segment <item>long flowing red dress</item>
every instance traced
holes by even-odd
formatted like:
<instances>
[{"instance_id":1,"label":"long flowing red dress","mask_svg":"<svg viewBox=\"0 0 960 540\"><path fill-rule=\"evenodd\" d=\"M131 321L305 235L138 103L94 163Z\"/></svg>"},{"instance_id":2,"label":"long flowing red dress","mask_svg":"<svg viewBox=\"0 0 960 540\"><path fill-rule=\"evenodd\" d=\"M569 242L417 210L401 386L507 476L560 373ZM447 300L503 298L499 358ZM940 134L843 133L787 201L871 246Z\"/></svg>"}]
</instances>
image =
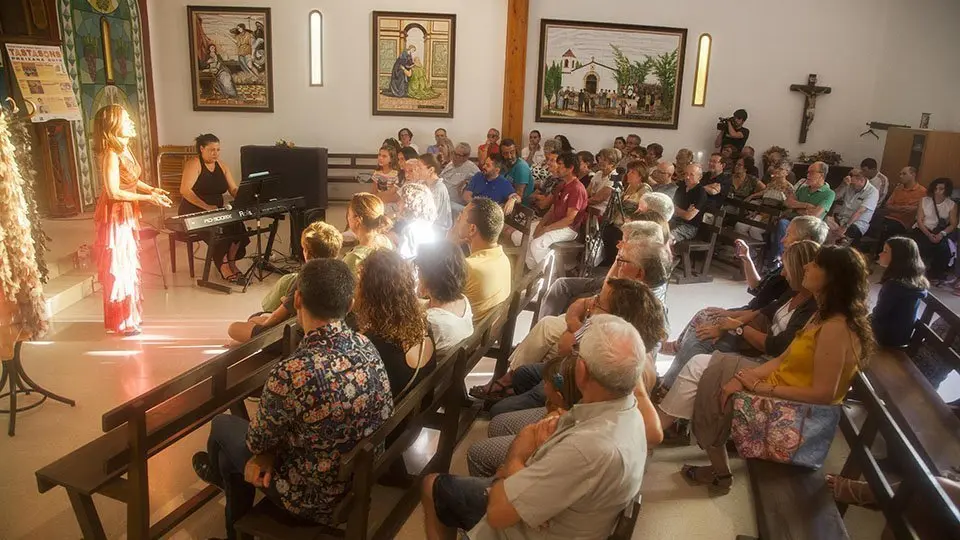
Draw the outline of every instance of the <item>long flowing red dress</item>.
<instances>
[{"instance_id":1,"label":"long flowing red dress","mask_svg":"<svg viewBox=\"0 0 960 540\"><path fill-rule=\"evenodd\" d=\"M96 238L94 249L98 266L99 281L103 289L104 323L107 331L122 332L131 331L140 327L142 304L141 271L139 256L139 220L141 215L138 201L112 200L104 190L98 201L95 214ZM136 193L136 187L142 171L141 166L127 149L119 157L120 189Z\"/></svg>"}]
</instances>

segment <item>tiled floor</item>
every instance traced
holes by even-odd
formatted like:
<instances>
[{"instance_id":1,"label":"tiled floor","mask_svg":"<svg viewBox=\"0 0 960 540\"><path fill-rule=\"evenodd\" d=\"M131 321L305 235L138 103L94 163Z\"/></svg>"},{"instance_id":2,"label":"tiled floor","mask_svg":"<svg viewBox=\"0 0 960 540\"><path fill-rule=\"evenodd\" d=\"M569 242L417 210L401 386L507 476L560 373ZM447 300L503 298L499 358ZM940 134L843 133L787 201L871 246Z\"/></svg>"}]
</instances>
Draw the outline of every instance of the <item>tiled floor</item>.
<instances>
[{"instance_id":1,"label":"tiled floor","mask_svg":"<svg viewBox=\"0 0 960 540\"><path fill-rule=\"evenodd\" d=\"M42 495L37 492L34 471L101 434L99 417L109 409L219 353L227 340L225 329L228 322L259 309L259 300L271 281L253 285L246 294L225 295L194 287L183 269L165 291L156 277L147 279L144 335L129 340L107 335L102 331L100 298L97 293L60 313L47 340L24 346L24 366L40 384L78 400L76 409L52 402L19 416L15 438L0 436L0 539L76 539L80 533L64 490L58 489ZM755 534L753 506L745 474L738 474L733 492L722 498L709 498L704 490L690 487L676 474L683 462L703 462L703 454L695 447L656 450L645 478L643 509L634 538L733 538L738 534ZM189 466L190 455L205 444L206 429L202 429L169 448L150 462L152 512L155 519L202 488ZM695 311L707 304L728 306L741 304L747 299L742 284L720 279L711 284L672 286L669 295L670 320L674 336ZM169 538L186 539L222 536L222 503L209 505L170 534ZM95 498L109 538L124 538L125 514L122 504L100 497ZM852 511L847 520L857 539L877 538L883 521L877 514ZM466 472L464 453L470 441L484 436L485 425L479 422L456 452L453 472ZM408 457L412 468L430 453L436 438L427 432ZM398 538L422 539L422 514L418 508ZM835 444L827 470L837 470L846 453L842 444ZM482 362L473 376L479 381L488 376L493 366ZM342 207L328 212L332 223L343 226ZM945 294L952 307L960 309L960 299ZM954 380L945 391L960 394ZM742 462L735 462L735 472L743 472Z\"/></svg>"}]
</instances>

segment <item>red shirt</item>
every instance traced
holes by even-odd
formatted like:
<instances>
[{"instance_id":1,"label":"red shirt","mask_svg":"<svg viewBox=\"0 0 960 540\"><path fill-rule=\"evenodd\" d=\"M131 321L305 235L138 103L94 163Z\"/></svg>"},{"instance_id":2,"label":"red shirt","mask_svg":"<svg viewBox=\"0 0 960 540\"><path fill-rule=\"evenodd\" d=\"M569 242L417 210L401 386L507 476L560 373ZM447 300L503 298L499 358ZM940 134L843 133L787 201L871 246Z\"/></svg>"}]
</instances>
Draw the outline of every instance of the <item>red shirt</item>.
<instances>
[{"instance_id":1,"label":"red shirt","mask_svg":"<svg viewBox=\"0 0 960 540\"><path fill-rule=\"evenodd\" d=\"M585 209L587 208L589 198L586 189L578 179L574 179L559 186L553 206L551 216L551 222L555 222L566 217L568 210L575 208L578 212L570 228L576 231L581 227L586 217Z\"/></svg>"}]
</instances>

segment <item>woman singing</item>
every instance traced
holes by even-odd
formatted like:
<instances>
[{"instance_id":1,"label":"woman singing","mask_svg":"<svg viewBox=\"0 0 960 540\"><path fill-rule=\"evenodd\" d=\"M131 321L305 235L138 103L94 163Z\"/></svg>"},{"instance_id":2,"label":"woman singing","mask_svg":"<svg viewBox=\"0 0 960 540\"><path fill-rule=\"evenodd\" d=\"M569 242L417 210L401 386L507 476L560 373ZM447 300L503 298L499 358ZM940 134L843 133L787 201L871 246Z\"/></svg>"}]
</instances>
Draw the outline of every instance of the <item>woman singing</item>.
<instances>
[{"instance_id":1,"label":"woman singing","mask_svg":"<svg viewBox=\"0 0 960 540\"><path fill-rule=\"evenodd\" d=\"M103 189L97 204L95 215L96 236L95 247L100 282L103 288L104 308L104 321L107 331L131 336L140 334L142 294L140 280L139 241L139 202L147 202L166 207L172 204L165 191L150 186L139 180L142 169L128 148L129 139L136 136L136 128L128 114L121 106L114 104L101 108L95 116L93 137Z\"/></svg>"},{"instance_id":2,"label":"woman singing","mask_svg":"<svg viewBox=\"0 0 960 540\"><path fill-rule=\"evenodd\" d=\"M224 194L228 192L235 197L238 189L238 185L227 166L219 160L220 150L220 141L214 134L202 134L195 139L198 157L190 159L184 166L181 182L180 191L182 198L178 211L181 215L218 209L224 207ZM243 276L235 261L244 257L249 238L243 235L246 227L240 222L221 226L219 235L227 237L207 246L212 252L212 258L222 278L234 284L243 285Z\"/></svg>"}]
</instances>

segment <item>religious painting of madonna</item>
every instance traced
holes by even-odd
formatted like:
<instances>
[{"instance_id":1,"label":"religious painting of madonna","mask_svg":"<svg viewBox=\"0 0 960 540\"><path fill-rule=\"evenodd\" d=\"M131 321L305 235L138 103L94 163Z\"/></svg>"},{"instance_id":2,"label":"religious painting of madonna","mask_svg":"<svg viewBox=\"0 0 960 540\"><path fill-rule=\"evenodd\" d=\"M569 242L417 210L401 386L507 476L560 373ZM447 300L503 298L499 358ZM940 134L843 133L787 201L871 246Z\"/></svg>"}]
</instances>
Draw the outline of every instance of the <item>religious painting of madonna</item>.
<instances>
[{"instance_id":1,"label":"religious painting of madonna","mask_svg":"<svg viewBox=\"0 0 960 540\"><path fill-rule=\"evenodd\" d=\"M545 122L608 125L671 129L678 129L680 99L687 29L677 28L552 20L543 19L541 23L536 121Z\"/></svg>"},{"instance_id":2,"label":"religious painting of madonna","mask_svg":"<svg viewBox=\"0 0 960 540\"><path fill-rule=\"evenodd\" d=\"M270 8L242 7L187 6L190 44L192 92L194 111L274 112Z\"/></svg>"},{"instance_id":3,"label":"religious painting of madonna","mask_svg":"<svg viewBox=\"0 0 960 540\"><path fill-rule=\"evenodd\" d=\"M440 14L388 12L374 11L373 16L373 115L432 117L453 118L456 28L456 14Z\"/></svg>"}]
</instances>

